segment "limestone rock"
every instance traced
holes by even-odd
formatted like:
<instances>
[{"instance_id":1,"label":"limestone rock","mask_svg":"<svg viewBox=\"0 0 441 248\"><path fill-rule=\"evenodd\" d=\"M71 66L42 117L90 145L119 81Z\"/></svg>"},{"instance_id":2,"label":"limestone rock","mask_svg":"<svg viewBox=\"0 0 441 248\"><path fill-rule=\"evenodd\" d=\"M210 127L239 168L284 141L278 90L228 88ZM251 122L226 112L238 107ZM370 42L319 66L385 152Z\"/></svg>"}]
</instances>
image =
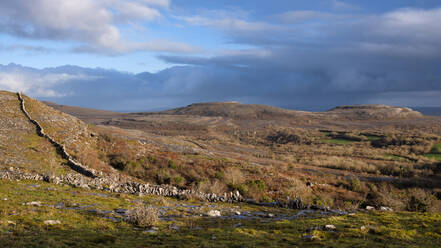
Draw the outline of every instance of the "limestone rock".
<instances>
[{"instance_id":1,"label":"limestone rock","mask_svg":"<svg viewBox=\"0 0 441 248\"><path fill-rule=\"evenodd\" d=\"M336 230L336 227L334 225L330 224L326 225L324 227L325 230L332 231Z\"/></svg>"},{"instance_id":2,"label":"limestone rock","mask_svg":"<svg viewBox=\"0 0 441 248\"><path fill-rule=\"evenodd\" d=\"M375 210L375 207L370 206L366 206L366 210L372 211L370 210Z\"/></svg>"},{"instance_id":3,"label":"limestone rock","mask_svg":"<svg viewBox=\"0 0 441 248\"><path fill-rule=\"evenodd\" d=\"M393 211L393 209L389 207L381 206L380 209L380 211Z\"/></svg>"},{"instance_id":4,"label":"limestone rock","mask_svg":"<svg viewBox=\"0 0 441 248\"><path fill-rule=\"evenodd\" d=\"M38 207L42 206L42 203L38 201L33 201L31 202L24 203L21 205L32 206L38 206Z\"/></svg>"},{"instance_id":5,"label":"limestone rock","mask_svg":"<svg viewBox=\"0 0 441 248\"><path fill-rule=\"evenodd\" d=\"M44 221L44 224L49 225L55 225L60 224L62 223L58 220L48 220Z\"/></svg>"},{"instance_id":6,"label":"limestone rock","mask_svg":"<svg viewBox=\"0 0 441 248\"><path fill-rule=\"evenodd\" d=\"M211 210L207 212L207 215L211 217L219 217L221 216L221 212L218 210Z\"/></svg>"}]
</instances>

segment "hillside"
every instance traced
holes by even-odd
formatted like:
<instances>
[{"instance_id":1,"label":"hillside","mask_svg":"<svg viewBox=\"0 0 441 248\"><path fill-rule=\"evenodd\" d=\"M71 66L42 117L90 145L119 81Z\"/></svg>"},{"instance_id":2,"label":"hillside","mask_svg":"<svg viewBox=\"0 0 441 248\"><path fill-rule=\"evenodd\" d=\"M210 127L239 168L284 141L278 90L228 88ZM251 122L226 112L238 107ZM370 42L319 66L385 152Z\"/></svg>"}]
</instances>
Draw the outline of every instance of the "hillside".
<instances>
[{"instance_id":1,"label":"hillside","mask_svg":"<svg viewBox=\"0 0 441 248\"><path fill-rule=\"evenodd\" d=\"M362 239L374 247L386 241L398 246L404 242L421 245L439 242L439 213L441 209L441 118L423 116L409 109L381 106L344 106L322 113L314 113L286 110L267 106L232 103L203 103L163 112L123 114L49 104L54 107L78 116L81 120L24 95L1 91L0 99L0 199L0 221L0 242L11 247L29 246L31 240L37 240L43 246L48 246L48 237L55 246L110 246L154 244L160 247L181 243L191 247L201 242L220 247L249 244L282 247L296 245L354 245ZM154 224L143 225L132 216L137 212L146 214L152 210ZM410 218L426 223L417 228L407 225ZM422 239L428 231L434 234L427 239Z\"/></svg>"},{"instance_id":2,"label":"hillside","mask_svg":"<svg viewBox=\"0 0 441 248\"><path fill-rule=\"evenodd\" d=\"M294 119L298 118L314 120L318 119L327 119L331 118L336 119L373 120L386 120L416 119L424 116L420 112L404 107L398 107L383 105L365 105L339 106L325 112L313 112L289 110L266 105L248 104L243 104L236 102L213 102L211 103L197 103L189 105L185 107L178 108L159 112L154 114L178 115L206 116L209 117L222 117L240 120L279 120ZM137 113L140 114L152 114L154 113Z\"/></svg>"},{"instance_id":3,"label":"hillside","mask_svg":"<svg viewBox=\"0 0 441 248\"><path fill-rule=\"evenodd\" d=\"M5 169L12 167L23 169L33 172L41 172L57 174L62 174L68 171L59 165L67 162L66 160L58 156L55 148L45 139L37 135L35 126L29 122L25 115L21 111L19 102L16 94L10 92L0 91L0 161L0 168Z\"/></svg>"},{"instance_id":4,"label":"hillside","mask_svg":"<svg viewBox=\"0 0 441 248\"><path fill-rule=\"evenodd\" d=\"M213 117L217 116L238 119L274 119L295 117L298 112L270 106L253 104L243 104L236 102L214 102L210 103L197 103L189 105L185 107L170 110L159 112L159 114L178 115L187 115L206 116Z\"/></svg>"}]
</instances>

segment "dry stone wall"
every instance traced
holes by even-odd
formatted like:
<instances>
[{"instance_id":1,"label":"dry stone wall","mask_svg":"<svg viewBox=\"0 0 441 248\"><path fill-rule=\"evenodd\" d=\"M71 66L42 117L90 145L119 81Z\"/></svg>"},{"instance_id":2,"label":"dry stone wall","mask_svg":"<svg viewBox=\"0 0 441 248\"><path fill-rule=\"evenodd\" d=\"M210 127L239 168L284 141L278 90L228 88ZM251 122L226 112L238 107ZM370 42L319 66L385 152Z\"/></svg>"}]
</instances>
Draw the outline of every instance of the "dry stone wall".
<instances>
[{"instance_id":1,"label":"dry stone wall","mask_svg":"<svg viewBox=\"0 0 441 248\"><path fill-rule=\"evenodd\" d=\"M62 157L68 161L68 166L72 169L81 174L90 177L96 177L96 171L93 170L75 161L74 160L71 155L67 152L65 146L60 144L56 141L52 137L45 133L44 129L39 123L37 120L33 119L27 111L25 105L25 101L20 92L17 93L20 102L20 106L22 111L29 120L32 123L36 126L37 132L38 135L45 138L49 140L52 145L54 145Z\"/></svg>"},{"instance_id":2,"label":"dry stone wall","mask_svg":"<svg viewBox=\"0 0 441 248\"><path fill-rule=\"evenodd\" d=\"M89 189L97 189L111 192L133 194L142 195L146 194L177 198L181 199L189 196L211 202L228 202L232 203L243 202L244 200L238 191L227 193L221 196L216 194L204 193L192 190L179 189L176 187L169 185L154 185L128 181L123 183L115 181L109 177L98 177L92 178L83 176L79 174L75 173L59 176L52 176L37 174L23 172L16 168L11 168L8 170L4 170L0 171L0 179L15 180L36 180L50 182L56 184L64 184Z\"/></svg>"}]
</instances>

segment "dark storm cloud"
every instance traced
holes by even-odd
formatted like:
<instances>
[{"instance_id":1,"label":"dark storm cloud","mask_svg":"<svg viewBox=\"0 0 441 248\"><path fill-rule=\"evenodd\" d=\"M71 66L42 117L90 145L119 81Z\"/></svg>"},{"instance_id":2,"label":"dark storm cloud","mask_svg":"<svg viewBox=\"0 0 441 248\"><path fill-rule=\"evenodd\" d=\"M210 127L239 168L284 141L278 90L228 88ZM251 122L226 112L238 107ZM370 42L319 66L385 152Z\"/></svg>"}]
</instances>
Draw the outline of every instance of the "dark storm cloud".
<instances>
[{"instance_id":1,"label":"dark storm cloud","mask_svg":"<svg viewBox=\"0 0 441 248\"><path fill-rule=\"evenodd\" d=\"M440 105L441 88L441 30L438 26L441 21L441 9L424 10L418 9L402 9L380 15L341 15L309 11L294 11L281 14L276 17L281 22L276 30L267 25L236 28L232 26L228 31L221 25L233 43L255 45L255 49L230 52L209 58L174 56L161 56L162 60L172 63L198 66L198 72L206 75L204 84L193 81L196 86L194 90L200 94L212 94L211 89L215 88L218 94L227 94L228 90L238 97L249 98L257 97L264 101L287 106L300 106L302 101L310 99L309 105L325 106L329 104L377 102L387 101L402 105L417 104ZM219 22L199 18L201 25L219 26ZM422 92L431 92L429 101Z\"/></svg>"}]
</instances>

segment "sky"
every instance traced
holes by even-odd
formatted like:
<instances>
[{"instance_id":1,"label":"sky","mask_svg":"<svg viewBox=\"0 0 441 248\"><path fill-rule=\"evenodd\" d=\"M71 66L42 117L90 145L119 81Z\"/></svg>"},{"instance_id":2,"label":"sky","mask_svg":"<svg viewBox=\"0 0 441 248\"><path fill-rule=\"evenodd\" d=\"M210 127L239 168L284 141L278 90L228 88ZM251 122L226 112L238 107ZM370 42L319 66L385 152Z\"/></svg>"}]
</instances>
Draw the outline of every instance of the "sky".
<instances>
[{"instance_id":1,"label":"sky","mask_svg":"<svg viewBox=\"0 0 441 248\"><path fill-rule=\"evenodd\" d=\"M0 90L21 91L35 98L64 104L120 111L151 111L187 105L195 102L232 101L272 105L294 109L320 111L339 105L362 104L383 104L405 106L441 106L441 2L437 0L375 0L365 1L343 0L256 0L252 1L222 0L211 1L201 0L16 0L0 2Z\"/></svg>"}]
</instances>

